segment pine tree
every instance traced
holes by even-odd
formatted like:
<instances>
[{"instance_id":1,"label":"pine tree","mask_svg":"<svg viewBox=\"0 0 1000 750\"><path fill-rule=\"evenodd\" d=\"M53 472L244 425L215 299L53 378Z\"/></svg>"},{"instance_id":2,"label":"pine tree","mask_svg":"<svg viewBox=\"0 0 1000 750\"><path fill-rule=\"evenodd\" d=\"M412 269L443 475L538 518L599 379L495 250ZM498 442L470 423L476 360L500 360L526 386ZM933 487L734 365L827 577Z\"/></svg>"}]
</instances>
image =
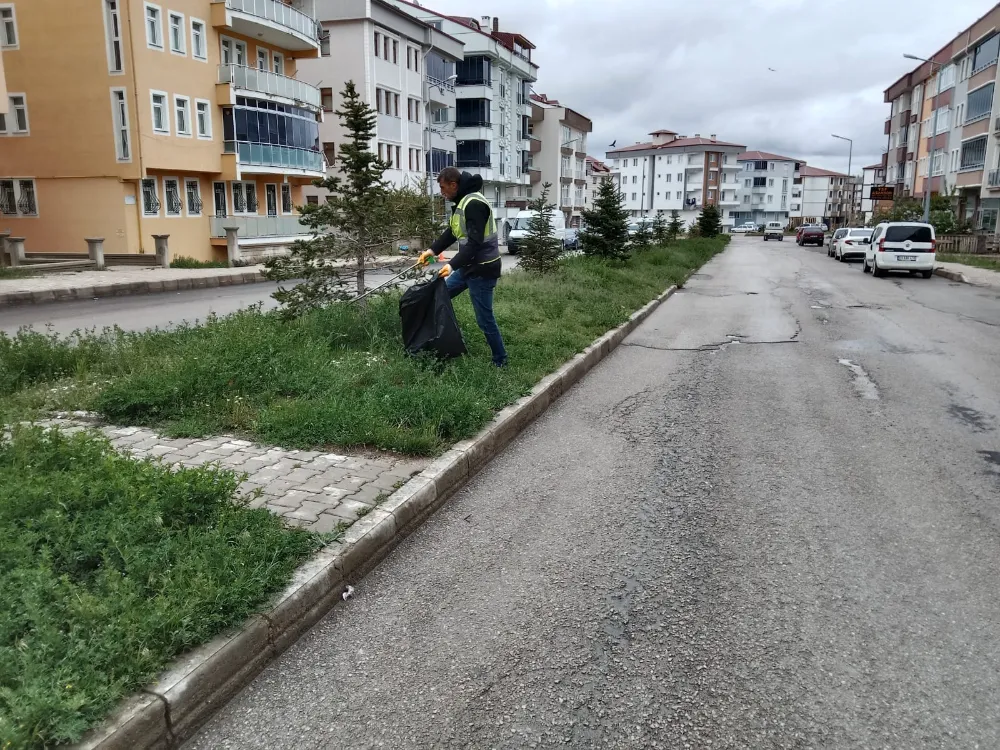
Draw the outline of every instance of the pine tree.
<instances>
[{"instance_id":1,"label":"pine tree","mask_svg":"<svg viewBox=\"0 0 1000 750\"><path fill-rule=\"evenodd\" d=\"M703 237L714 237L722 233L723 229L720 212L717 206L713 204L705 205L697 220L697 224L699 231L699 235Z\"/></svg>"},{"instance_id":2,"label":"pine tree","mask_svg":"<svg viewBox=\"0 0 1000 750\"><path fill-rule=\"evenodd\" d=\"M637 252L648 251L651 247L653 240L653 234L651 224L644 218L640 218L638 222L635 233L632 238L632 250Z\"/></svg>"},{"instance_id":3,"label":"pine tree","mask_svg":"<svg viewBox=\"0 0 1000 750\"><path fill-rule=\"evenodd\" d=\"M672 210L671 217L666 229L667 239L668 243L672 243L681 237L685 230L684 223L677 210Z\"/></svg>"},{"instance_id":4,"label":"pine tree","mask_svg":"<svg viewBox=\"0 0 1000 750\"><path fill-rule=\"evenodd\" d=\"M554 205L550 204L548 198L552 183L543 183L541 195L528 203L528 209L535 212L529 222L526 236L519 248L519 266L527 272L546 273L553 271L557 266L559 256L563 248L560 239L556 237L553 228Z\"/></svg>"},{"instance_id":5,"label":"pine tree","mask_svg":"<svg viewBox=\"0 0 1000 750\"><path fill-rule=\"evenodd\" d=\"M329 192L325 202L301 207L300 222L312 231L313 237L295 243L289 255L272 258L267 264L266 277L275 281L302 280L291 288L280 287L273 295L288 315L297 315L337 300L349 300L365 289L365 277L371 261L379 254L394 253L396 241L429 234L427 220L429 197L420 198L413 189L391 189L382 176L390 165L369 149L376 135L377 112L361 99L353 81L348 81L341 93L342 105L335 113L345 130L345 140L339 147L337 173L315 183Z\"/></svg>"},{"instance_id":6,"label":"pine tree","mask_svg":"<svg viewBox=\"0 0 1000 750\"><path fill-rule=\"evenodd\" d=\"M624 260L629 257L628 215L623 205L623 196L611 180L606 178L601 181L592 209L586 209L581 213L586 227L580 234L580 242L583 253L604 258Z\"/></svg>"},{"instance_id":7,"label":"pine tree","mask_svg":"<svg viewBox=\"0 0 1000 750\"><path fill-rule=\"evenodd\" d=\"M662 213L657 211L651 226L653 241L657 246L662 246L668 243L668 227Z\"/></svg>"}]
</instances>

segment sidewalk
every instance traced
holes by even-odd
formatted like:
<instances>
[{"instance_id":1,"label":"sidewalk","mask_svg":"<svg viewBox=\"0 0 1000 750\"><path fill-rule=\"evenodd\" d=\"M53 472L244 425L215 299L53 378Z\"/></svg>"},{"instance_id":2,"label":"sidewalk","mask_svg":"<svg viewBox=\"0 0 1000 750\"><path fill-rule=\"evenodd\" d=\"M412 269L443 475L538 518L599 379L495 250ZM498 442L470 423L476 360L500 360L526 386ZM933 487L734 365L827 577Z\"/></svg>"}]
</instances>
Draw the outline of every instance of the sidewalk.
<instances>
[{"instance_id":1,"label":"sidewalk","mask_svg":"<svg viewBox=\"0 0 1000 750\"><path fill-rule=\"evenodd\" d=\"M113 266L104 271L89 271L45 273L41 272L27 277L14 279L0 279L0 306L30 304L91 299L115 296L167 292L263 282L263 265L233 268L184 269L151 267ZM382 268L404 264L411 256L384 256L375 259L371 267Z\"/></svg>"},{"instance_id":2,"label":"sidewalk","mask_svg":"<svg viewBox=\"0 0 1000 750\"><path fill-rule=\"evenodd\" d=\"M935 262L935 274L954 280L981 286L1000 286L1000 272L959 263Z\"/></svg>"}]
</instances>

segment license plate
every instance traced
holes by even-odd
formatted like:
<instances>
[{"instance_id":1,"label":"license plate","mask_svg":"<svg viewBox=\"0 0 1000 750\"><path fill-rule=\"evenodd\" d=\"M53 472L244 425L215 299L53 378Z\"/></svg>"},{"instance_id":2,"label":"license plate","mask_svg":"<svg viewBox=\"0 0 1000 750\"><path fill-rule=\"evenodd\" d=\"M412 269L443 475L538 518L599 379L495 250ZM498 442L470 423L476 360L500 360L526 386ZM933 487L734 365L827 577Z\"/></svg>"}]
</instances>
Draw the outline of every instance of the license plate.
<instances>
[{"instance_id":1,"label":"license plate","mask_svg":"<svg viewBox=\"0 0 1000 750\"><path fill-rule=\"evenodd\" d=\"M916 255L897 255L897 261L916 261Z\"/></svg>"}]
</instances>

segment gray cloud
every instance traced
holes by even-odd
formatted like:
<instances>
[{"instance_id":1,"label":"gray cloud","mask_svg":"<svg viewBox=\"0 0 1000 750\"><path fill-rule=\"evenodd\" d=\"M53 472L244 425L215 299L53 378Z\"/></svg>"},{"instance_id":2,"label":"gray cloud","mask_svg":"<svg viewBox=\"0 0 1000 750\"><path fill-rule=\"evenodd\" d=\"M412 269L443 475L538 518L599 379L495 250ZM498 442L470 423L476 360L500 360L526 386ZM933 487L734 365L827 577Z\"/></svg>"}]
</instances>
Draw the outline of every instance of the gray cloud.
<instances>
[{"instance_id":1,"label":"gray cloud","mask_svg":"<svg viewBox=\"0 0 1000 750\"><path fill-rule=\"evenodd\" d=\"M847 144L831 137L831 132L854 139L854 170L879 160L887 142L882 129L888 110L882 91L914 66L902 54L929 56L991 7L987 0L949 0L945 15L938 0L620 0L423 0L429 8L452 15L498 15L502 30L521 32L537 46L532 58L541 66L536 89L591 118L595 127L588 146L592 155L603 159L605 145L617 139L619 145L645 140L647 132L664 127L689 135L714 133L723 140L807 160L816 167L847 171ZM947 15L948 25L930 20Z\"/></svg>"}]
</instances>

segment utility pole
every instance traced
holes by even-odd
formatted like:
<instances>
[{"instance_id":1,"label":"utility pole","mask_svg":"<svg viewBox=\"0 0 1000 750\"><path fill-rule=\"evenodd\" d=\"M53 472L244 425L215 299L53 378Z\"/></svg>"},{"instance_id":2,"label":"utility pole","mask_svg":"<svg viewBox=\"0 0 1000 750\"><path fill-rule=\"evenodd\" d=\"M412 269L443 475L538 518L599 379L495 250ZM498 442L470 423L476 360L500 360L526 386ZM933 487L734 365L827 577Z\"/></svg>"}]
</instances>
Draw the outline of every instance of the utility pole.
<instances>
[{"instance_id":1,"label":"utility pole","mask_svg":"<svg viewBox=\"0 0 1000 750\"><path fill-rule=\"evenodd\" d=\"M852 166L853 140L845 137L834 134L830 134L835 138L849 142L849 160L847 173L848 175L848 186L850 194L850 206L848 212L848 224L852 223L854 199L853 193L852 174L851 172Z\"/></svg>"}]
</instances>

